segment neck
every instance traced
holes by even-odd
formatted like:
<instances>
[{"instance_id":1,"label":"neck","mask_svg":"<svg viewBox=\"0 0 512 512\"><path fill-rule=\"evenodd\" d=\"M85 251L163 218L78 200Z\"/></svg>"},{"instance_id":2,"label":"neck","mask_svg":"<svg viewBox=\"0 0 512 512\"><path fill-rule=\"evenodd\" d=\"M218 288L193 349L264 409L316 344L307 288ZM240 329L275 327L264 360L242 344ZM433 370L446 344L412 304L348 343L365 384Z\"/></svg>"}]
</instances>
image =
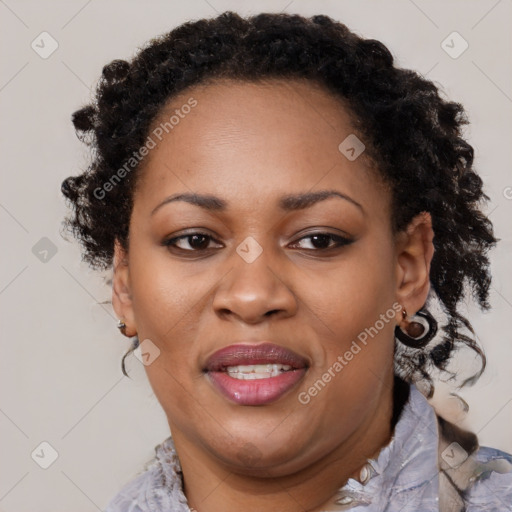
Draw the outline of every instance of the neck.
<instances>
[{"instance_id":1,"label":"neck","mask_svg":"<svg viewBox=\"0 0 512 512\"><path fill-rule=\"evenodd\" d=\"M336 510L334 503L337 491L351 478L358 478L360 470L369 458L376 458L381 449L389 443L395 423L407 397L402 387L398 406L393 400L393 385L384 385L375 408L370 411L356 431L327 454L323 454L316 462L293 473L282 476L271 475L270 469L257 476L240 474L200 447L197 441L190 439L174 426L171 427L176 448L182 468L184 480L184 491L190 507L197 512L227 512L243 510L249 512L262 511L266 507L286 512Z\"/></svg>"}]
</instances>

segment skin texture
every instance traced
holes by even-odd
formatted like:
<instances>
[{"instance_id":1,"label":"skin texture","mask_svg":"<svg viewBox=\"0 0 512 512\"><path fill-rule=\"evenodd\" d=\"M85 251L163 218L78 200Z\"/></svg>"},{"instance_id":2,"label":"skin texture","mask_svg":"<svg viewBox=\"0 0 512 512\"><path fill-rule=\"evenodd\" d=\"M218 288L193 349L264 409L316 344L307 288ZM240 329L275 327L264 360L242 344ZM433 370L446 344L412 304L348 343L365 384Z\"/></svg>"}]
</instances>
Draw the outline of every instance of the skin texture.
<instances>
[{"instance_id":1,"label":"skin texture","mask_svg":"<svg viewBox=\"0 0 512 512\"><path fill-rule=\"evenodd\" d=\"M272 80L260 83L217 82L184 91L170 102L162 120L193 96L199 103L147 156L134 197L128 253L116 243L112 300L116 313L127 323L127 334L151 340L161 353L146 369L152 387L167 416L184 473L185 491L190 505L200 512L274 509L282 511L318 510L329 505L336 491L391 439L394 327L402 321L399 311L307 405L297 399L319 379L362 333L398 302L411 315L423 306L428 293L433 234L429 214L417 216L406 231L393 235L390 222L390 193L363 155L350 162L337 147L354 129L341 101L311 82ZM208 357L219 349L238 342L254 343L264 339L291 349L308 360L309 367L304 378L278 401L262 406L239 406L220 395L202 370ZM333 196L304 209L286 212L278 207L281 196L321 190L336 190L360 204L360 208L348 200ZM211 194L229 203L225 211L211 212L182 201L170 202L151 212L166 198L177 193ZM248 237L254 238L264 251L254 262L248 264L235 250ZM306 236L322 233L344 236L353 243L326 251L316 247L336 246L336 239L325 239L316 245ZM183 238L176 249L162 245L162 240L196 232L212 236L195 242Z\"/></svg>"}]
</instances>

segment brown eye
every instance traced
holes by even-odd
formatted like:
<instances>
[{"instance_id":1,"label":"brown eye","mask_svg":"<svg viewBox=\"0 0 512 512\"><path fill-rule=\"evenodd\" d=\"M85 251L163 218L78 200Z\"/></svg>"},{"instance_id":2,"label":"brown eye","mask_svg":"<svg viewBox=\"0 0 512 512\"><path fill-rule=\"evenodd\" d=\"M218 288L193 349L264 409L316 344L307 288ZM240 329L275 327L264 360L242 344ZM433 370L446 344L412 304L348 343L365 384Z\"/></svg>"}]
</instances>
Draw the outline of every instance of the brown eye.
<instances>
[{"instance_id":1,"label":"brown eye","mask_svg":"<svg viewBox=\"0 0 512 512\"><path fill-rule=\"evenodd\" d=\"M312 247L307 247L301 246L300 248L308 250L319 250L317 251L328 250L338 248L347 245L351 244L353 241L347 238L332 234L328 233L316 233L304 237L294 244L296 244L309 239Z\"/></svg>"},{"instance_id":2,"label":"brown eye","mask_svg":"<svg viewBox=\"0 0 512 512\"><path fill-rule=\"evenodd\" d=\"M198 252L207 250L210 243L213 239L210 235L198 232L184 235L166 240L161 244L168 247L172 247L185 252Z\"/></svg>"}]
</instances>

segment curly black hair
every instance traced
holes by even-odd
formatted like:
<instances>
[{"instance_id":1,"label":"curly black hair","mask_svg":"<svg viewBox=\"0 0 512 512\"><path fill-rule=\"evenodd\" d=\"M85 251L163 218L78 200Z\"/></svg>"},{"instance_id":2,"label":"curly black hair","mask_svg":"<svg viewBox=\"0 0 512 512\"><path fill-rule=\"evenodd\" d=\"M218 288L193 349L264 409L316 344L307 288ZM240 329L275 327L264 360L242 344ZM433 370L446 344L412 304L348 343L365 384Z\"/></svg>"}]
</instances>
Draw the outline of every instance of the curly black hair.
<instances>
[{"instance_id":1,"label":"curly black hair","mask_svg":"<svg viewBox=\"0 0 512 512\"><path fill-rule=\"evenodd\" d=\"M168 33L150 40L131 61L115 60L104 67L93 102L74 113L72 119L79 137L93 149L93 162L82 174L64 179L61 189L73 208L73 215L66 219L64 227L80 240L84 249L83 259L94 268L105 269L112 265L115 239L127 250L130 218L139 165L105 195L97 193L144 144L151 126L168 101L186 88L218 79L253 81L272 79L297 79L315 81L347 104L354 126L365 142L367 155L391 190L393 233L400 232L420 211L430 212L433 223L435 252L430 271L431 285L445 309L448 318L442 341L428 352L418 351L408 358L411 364L404 377L420 376L428 380L428 367L444 369L456 344L462 343L477 351L482 361L480 374L485 366L485 356L472 337L461 333L462 327L474 334L470 323L457 309L469 290L482 309L489 309L488 294L491 281L487 251L496 244L492 224L480 209L488 198L482 190L482 180L473 169L473 149L463 137L462 129L469 121L461 104L443 99L437 87L416 72L396 67L390 51L379 41L358 36L341 23L321 14L308 18L298 15L265 13L245 18L230 11L213 18L187 22Z\"/></svg>"}]
</instances>

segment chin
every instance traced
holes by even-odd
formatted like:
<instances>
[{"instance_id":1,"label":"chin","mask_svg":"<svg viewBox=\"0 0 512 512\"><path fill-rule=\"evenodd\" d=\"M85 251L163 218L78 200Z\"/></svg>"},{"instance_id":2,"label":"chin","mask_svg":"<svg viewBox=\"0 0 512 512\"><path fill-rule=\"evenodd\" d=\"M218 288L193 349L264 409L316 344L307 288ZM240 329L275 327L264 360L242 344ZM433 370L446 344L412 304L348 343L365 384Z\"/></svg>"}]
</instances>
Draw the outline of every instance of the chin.
<instances>
[{"instance_id":1,"label":"chin","mask_svg":"<svg viewBox=\"0 0 512 512\"><path fill-rule=\"evenodd\" d=\"M207 446L211 440L210 451L229 471L240 474L265 477L277 477L286 475L299 470L301 465L307 465L305 447L312 444L310 440L300 438L298 434L287 429L276 435L268 435L269 429L246 429L246 436L238 434L236 438L224 435L222 441L217 438L203 440Z\"/></svg>"}]
</instances>

